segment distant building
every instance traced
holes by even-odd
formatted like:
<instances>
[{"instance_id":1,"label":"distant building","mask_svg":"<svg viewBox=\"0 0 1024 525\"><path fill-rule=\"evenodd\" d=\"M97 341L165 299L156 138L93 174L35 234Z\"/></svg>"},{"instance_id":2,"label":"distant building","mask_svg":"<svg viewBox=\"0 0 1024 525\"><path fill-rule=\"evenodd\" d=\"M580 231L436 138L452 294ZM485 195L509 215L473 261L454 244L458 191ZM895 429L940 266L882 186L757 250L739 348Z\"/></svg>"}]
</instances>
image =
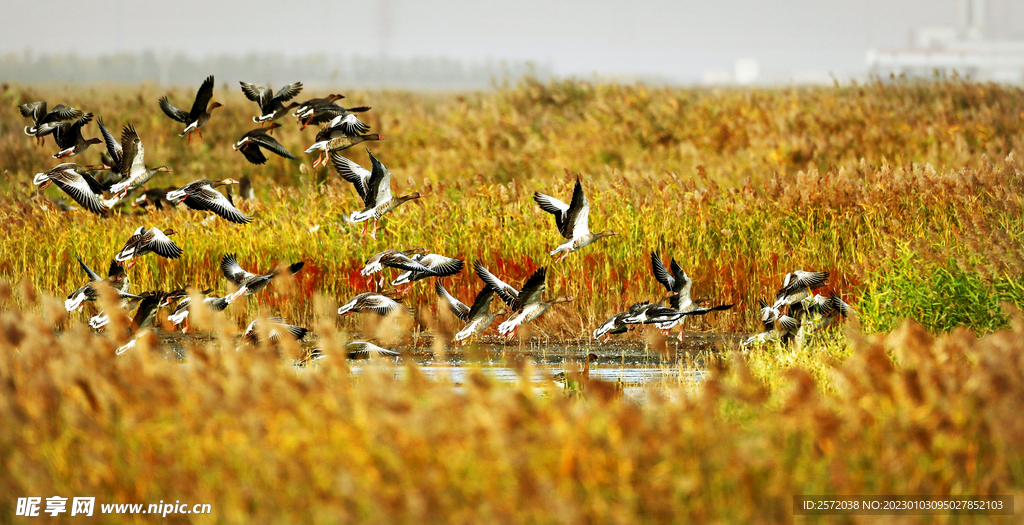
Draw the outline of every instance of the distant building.
<instances>
[{"instance_id":1,"label":"distant building","mask_svg":"<svg viewBox=\"0 0 1024 525\"><path fill-rule=\"evenodd\" d=\"M937 74L946 78L955 73L975 80L1017 84L1024 84L1024 33L1019 29L1024 13L1024 3L1019 0L961 0L961 27L925 27L917 30L910 48L897 50L869 49L866 57L869 74L885 78L890 74L929 78Z\"/></svg>"}]
</instances>

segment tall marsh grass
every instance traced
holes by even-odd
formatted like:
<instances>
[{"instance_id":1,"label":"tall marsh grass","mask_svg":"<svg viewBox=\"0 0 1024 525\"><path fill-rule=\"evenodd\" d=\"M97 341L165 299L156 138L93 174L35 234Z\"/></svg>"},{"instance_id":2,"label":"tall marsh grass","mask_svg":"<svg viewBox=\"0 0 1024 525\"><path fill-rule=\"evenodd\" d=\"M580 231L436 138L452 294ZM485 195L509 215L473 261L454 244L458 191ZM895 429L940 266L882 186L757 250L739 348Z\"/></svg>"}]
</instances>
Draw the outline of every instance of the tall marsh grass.
<instances>
[{"instance_id":1,"label":"tall marsh grass","mask_svg":"<svg viewBox=\"0 0 1024 525\"><path fill-rule=\"evenodd\" d=\"M223 253L237 252L244 268L263 272L280 262L307 261L298 282L304 301L286 301L272 289L256 297L260 304L302 324L312 318L312 295L319 290L338 303L368 287L357 271L365 259L382 249L424 246L440 254L481 261L508 282L520 284L536 267L551 264L547 252L562 242L551 221L530 199L534 190L568 198L577 172L592 203L591 228L621 232L572 255L549 272L549 292L578 297L567 307L559 307L537 323L540 335L583 338L596 324L630 304L659 294L647 262L651 250L676 258L695 280L694 293L739 306L692 323L695 329L754 331L756 299L772 295L784 274L794 269L831 271L830 286L862 313L861 326L870 331L890 330L908 315L939 331L965 324L981 331L1007 326L997 304L1003 299L1023 307L1024 207L1020 125L1024 96L1020 89L966 82L874 84L816 88L740 90L669 89L525 79L516 86L484 93L418 95L400 92L347 92L346 103L374 106L364 119L386 139L371 147L393 173L396 192L419 190L427 196L388 214L378 241L360 235L341 218L361 206L353 190L331 170L273 157L265 167L248 165L229 145L250 127L254 106L222 78L215 98L226 103L193 145L187 147L155 102L165 90L185 98L193 88L159 90L152 86L75 88L7 86L0 97L0 150L5 176L1 201L0 276L16 282L24 278L48 294L66 294L82 283L76 253L100 269L139 224L175 228L185 255L177 262L146 256L131 274L136 290L193 286L225 289L216 264ZM13 105L42 97L96 112L113 130L130 121L140 131L150 165L171 165L175 173L155 177L150 186L174 186L199 178L252 177L260 200L239 205L256 218L252 226L238 226L189 210L140 211L129 208L105 219L79 212L63 213L32 195L31 175L55 164L50 147L40 148L20 132L25 122ZM296 155L311 143L315 130L298 131L290 123L275 134ZM445 285L461 298L471 298L481 284L468 270ZM414 286L405 303L430 310L435 303L430 286ZM83 164L98 161L98 146L75 159ZM345 153L367 165L361 147ZM247 313L255 316L257 305L250 300Z\"/></svg>"},{"instance_id":2,"label":"tall marsh grass","mask_svg":"<svg viewBox=\"0 0 1024 525\"><path fill-rule=\"evenodd\" d=\"M62 333L52 329L54 317L62 315L60 302L34 293L26 284L17 295L0 283L0 420L6 424L0 435L0 514L13 516L15 496L95 496L98 503L176 501L212 504L213 515L188 517L195 523L793 523L792 494L1010 495L1024 497L1024 328L1018 313L1013 327L978 337L965 328L935 338L922 326L909 321L889 335L851 336L846 358L829 362L814 351L759 350L714 361L710 378L700 384L663 385L642 404L616 395L614 386L590 383L579 398L561 395L553 384L524 381L504 386L478 370L459 389L443 378L429 381L410 360L400 377L388 363L363 365L356 376L341 352L332 352L316 369L293 369L291 362L262 347L236 352L214 342L189 348L187 366L163 357L147 342L115 359L113 339L78 327ZM957 516L921 516L917 522L957 523ZM320 331L329 347L340 339L328 324ZM232 328L213 317L210 328L215 334ZM838 521L873 523L879 518L846 517ZM107 515L94 518L97 523L124 519ZM15 299L31 308L9 310Z\"/></svg>"}]
</instances>

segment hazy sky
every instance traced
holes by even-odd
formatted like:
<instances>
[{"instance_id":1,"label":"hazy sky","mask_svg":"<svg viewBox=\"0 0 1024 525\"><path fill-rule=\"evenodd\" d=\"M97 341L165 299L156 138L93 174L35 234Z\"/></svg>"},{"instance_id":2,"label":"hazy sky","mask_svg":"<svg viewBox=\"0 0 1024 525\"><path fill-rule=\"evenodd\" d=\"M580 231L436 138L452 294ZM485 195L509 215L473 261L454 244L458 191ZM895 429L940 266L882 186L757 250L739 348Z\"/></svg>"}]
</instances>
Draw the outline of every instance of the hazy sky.
<instances>
[{"instance_id":1,"label":"hazy sky","mask_svg":"<svg viewBox=\"0 0 1024 525\"><path fill-rule=\"evenodd\" d=\"M738 57L755 57L765 72L812 70L852 74L863 68L867 47L906 47L914 27L959 24L961 0L658 0L630 2L579 0L520 0L513 2L398 0L362 0L358 2L253 0L238 4L214 1L66 0L15 2L0 0L5 19L11 21L0 34L0 54L23 52L97 54L146 50L180 52L195 56L275 51L291 55L314 53L373 56L385 51L393 57L440 56L474 61L488 59L530 60L550 65L557 74L650 75L673 80L697 80L705 69L730 69ZM1003 7L992 18L994 28L1013 16L1024 17L1024 0L992 0ZM60 21L52 31L46 23L51 19Z\"/></svg>"}]
</instances>

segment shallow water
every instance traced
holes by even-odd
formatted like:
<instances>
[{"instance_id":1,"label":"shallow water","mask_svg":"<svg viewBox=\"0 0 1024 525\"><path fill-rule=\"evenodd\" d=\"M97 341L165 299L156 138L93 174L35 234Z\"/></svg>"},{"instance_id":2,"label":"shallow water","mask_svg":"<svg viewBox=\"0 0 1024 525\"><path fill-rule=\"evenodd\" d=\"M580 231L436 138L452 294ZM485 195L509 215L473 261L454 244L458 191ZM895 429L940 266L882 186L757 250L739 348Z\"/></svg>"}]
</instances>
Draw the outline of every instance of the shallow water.
<instances>
[{"instance_id":1,"label":"shallow water","mask_svg":"<svg viewBox=\"0 0 1024 525\"><path fill-rule=\"evenodd\" d=\"M446 348L443 355L436 355L429 346L400 346L391 348L402 353L402 357L386 360L398 364L407 361L415 362L426 377L449 382L460 389L474 371L479 371L501 382L519 382L524 360L531 362L531 380L539 391L561 388L565 375L581 372L586 355L593 354L589 379L615 384L626 396L639 400L646 399L652 389L672 395L680 389L696 385L706 377L705 362L709 355L733 348L746 334L689 333L680 342L673 339L656 341L652 344L640 339L614 340L610 343L598 344L591 341L567 341L524 344L504 344L500 342L488 342L464 346ZM186 358L185 346L210 340L200 335L163 334L162 340L168 350L168 357ZM353 373L360 374L368 364L356 361L352 363ZM395 375L401 377L407 373L406 367L393 367ZM305 343L311 348L316 345L314 341Z\"/></svg>"}]
</instances>

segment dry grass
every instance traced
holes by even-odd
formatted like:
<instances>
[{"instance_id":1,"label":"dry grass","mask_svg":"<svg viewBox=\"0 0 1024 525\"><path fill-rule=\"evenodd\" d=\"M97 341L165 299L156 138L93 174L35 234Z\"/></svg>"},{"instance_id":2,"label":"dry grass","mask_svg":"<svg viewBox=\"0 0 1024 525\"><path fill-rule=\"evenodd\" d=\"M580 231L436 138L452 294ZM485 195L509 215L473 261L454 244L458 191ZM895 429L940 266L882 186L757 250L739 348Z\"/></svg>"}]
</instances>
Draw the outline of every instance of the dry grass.
<instances>
[{"instance_id":1,"label":"dry grass","mask_svg":"<svg viewBox=\"0 0 1024 525\"><path fill-rule=\"evenodd\" d=\"M617 396L613 385L589 384L582 398L571 398L527 380L506 387L478 371L458 390L444 380L426 380L412 363L399 380L389 364L367 365L355 376L335 346L342 338L328 325L321 330L329 357L316 370L297 370L266 347L237 352L216 343L190 348L186 367L143 346L114 359L115 339L76 328L61 334L51 328L61 313L59 301L19 298L38 313L8 310L0 315L0 417L7 427L0 435L0 491L11 496L0 501L0 514L13 516L14 495L93 495L100 502L212 502L213 516L191 516L196 523L678 523L683 522L790 523L792 494L1024 494L1024 430L1019 415L1024 406L1024 329L1019 318L1014 327L979 338L962 329L936 339L911 322L889 335L852 337L847 359L831 361L774 350L719 360L704 384L662 385L643 406ZM234 327L216 319L205 327L218 334ZM877 517L837 519L845 523L877 523ZM5 308L13 303L9 286L0 285ZM918 522L959 522L958 518L930 516Z\"/></svg>"}]
</instances>

